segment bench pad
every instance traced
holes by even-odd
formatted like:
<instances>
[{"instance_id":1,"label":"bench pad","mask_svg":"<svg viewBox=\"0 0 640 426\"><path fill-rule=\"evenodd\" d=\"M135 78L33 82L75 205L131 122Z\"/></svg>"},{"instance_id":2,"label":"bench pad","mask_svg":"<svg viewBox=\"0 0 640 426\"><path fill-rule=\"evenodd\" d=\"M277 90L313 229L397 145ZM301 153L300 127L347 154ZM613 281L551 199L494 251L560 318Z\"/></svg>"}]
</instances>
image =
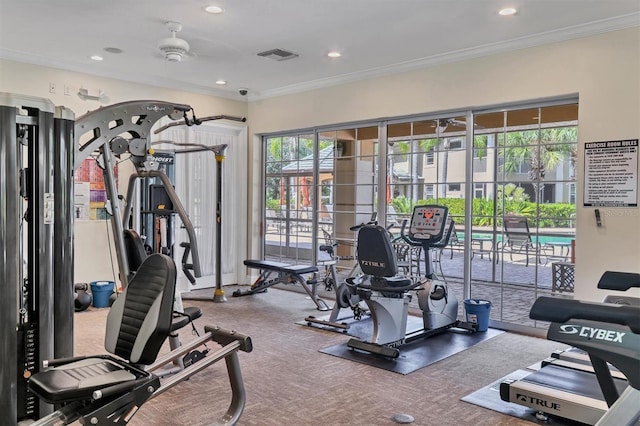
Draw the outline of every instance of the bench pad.
<instances>
[{"instance_id":1,"label":"bench pad","mask_svg":"<svg viewBox=\"0 0 640 426\"><path fill-rule=\"evenodd\" d=\"M248 259L243 262L247 267L264 270L269 270L278 272L282 272L290 274L300 274L313 273L318 271L318 268L316 266L308 265L295 265L279 262L264 260L254 260Z\"/></svg>"}]
</instances>

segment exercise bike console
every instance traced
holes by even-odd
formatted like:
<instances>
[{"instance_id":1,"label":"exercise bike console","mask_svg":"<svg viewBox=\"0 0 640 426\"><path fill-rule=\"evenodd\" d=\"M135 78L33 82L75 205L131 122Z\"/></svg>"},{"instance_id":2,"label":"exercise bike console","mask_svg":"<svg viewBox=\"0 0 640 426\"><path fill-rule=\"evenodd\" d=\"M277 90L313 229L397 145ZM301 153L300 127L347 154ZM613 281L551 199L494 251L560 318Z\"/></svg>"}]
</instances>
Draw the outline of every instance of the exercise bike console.
<instances>
[{"instance_id":1,"label":"exercise bike console","mask_svg":"<svg viewBox=\"0 0 640 426\"><path fill-rule=\"evenodd\" d=\"M421 243L434 243L439 241L443 236L445 232L445 225L447 221L448 208L444 206L426 205L415 207L411 220L408 238Z\"/></svg>"}]
</instances>

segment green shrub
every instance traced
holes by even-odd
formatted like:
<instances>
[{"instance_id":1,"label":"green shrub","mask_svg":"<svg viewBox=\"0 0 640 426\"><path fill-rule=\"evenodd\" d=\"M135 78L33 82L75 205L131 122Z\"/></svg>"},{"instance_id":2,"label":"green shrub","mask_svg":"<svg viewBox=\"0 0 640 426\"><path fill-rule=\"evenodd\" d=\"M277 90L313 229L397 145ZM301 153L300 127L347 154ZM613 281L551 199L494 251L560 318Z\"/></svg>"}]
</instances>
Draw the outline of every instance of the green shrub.
<instances>
[{"instance_id":1,"label":"green shrub","mask_svg":"<svg viewBox=\"0 0 640 426\"><path fill-rule=\"evenodd\" d=\"M527 199L526 194L516 191L507 190L504 197L498 199L498 208L494 210L494 201L476 197L472 201L473 226L494 226L494 217L498 217L496 226L501 227L503 222L499 219L502 214L515 214L527 217L531 227L537 226L543 228L564 228L575 227L575 205L570 203L555 203L537 204ZM457 224L465 224L465 199L459 198L443 198L437 199L430 198L416 201L415 205L435 204L447 206ZM410 214L413 206L408 198L401 196L393 199L393 206L398 214ZM499 202L504 199L504 206Z\"/></svg>"},{"instance_id":2,"label":"green shrub","mask_svg":"<svg viewBox=\"0 0 640 426\"><path fill-rule=\"evenodd\" d=\"M392 205L397 214L411 214L412 210L411 200L402 195L392 199Z\"/></svg>"},{"instance_id":3,"label":"green shrub","mask_svg":"<svg viewBox=\"0 0 640 426\"><path fill-rule=\"evenodd\" d=\"M280 201L279 199L267 199L266 202L266 209L271 209L277 212L278 210L279 212L281 208Z\"/></svg>"}]
</instances>

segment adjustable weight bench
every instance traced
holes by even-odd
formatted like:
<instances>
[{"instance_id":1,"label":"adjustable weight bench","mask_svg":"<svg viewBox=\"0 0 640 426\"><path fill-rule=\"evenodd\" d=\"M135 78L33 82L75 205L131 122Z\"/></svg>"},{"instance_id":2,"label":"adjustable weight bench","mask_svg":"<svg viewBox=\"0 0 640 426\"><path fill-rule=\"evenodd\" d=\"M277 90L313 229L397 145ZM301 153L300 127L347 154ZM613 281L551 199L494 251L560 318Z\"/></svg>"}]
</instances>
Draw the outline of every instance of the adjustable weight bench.
<instances>
[{"instance_id":1,"label":"adjustable weight bench","mask_svg":"<svg viewBox=\"0 0 640 426\"><path fill-rule=\"evenodd\" d=\"M245 291L237 290L233 293L234 297L249 295L266 291L270 287L276 284L283 283L281 284L299 283L305 290L320 311L326 311L330 309L326 302L317 295L317 277L318 267L310 265L295 265L279 262L264 260L245 260L244 263L248 268L259 269L261 272L257 280L251 285L250 289ZM313 277L307 280L303 278L303 274L313 274ZM272 274L278 274L272 278Z\"/></svg>"}]
</instances>

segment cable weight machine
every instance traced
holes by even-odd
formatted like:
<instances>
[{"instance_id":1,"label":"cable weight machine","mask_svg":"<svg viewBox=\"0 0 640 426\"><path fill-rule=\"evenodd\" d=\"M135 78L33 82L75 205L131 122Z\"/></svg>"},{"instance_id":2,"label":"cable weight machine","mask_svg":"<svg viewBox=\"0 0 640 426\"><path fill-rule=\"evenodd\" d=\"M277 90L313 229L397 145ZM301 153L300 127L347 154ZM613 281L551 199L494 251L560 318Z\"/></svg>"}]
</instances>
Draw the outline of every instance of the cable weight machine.
<instances>
[{"instance_id":1,"label":"cable weight machine","mask_svg":"<svg viewBox=\"0 0 640 426\"><path fill-rule=\"evenodd\" d=\"M43 360L71 356L73 351L73 196L73 113L64 107L56 107L46 99L0 92L0 191L2 198L0 209L0 386L4 397L0 398L0 410L7 419L19 420L33 418L52 409L39 403L26 389L27 378L37 371Z\"/></svg>"},{"instance_id":2,"label":"cable weight machine","mask_svg":"<svg viewBox=\"0 0 640 426\"><path fill-rule=\"evenodd\" d=\"M227 302L222 285L222 217L223 181L223 163L227 146L226 144L211 146L193 143L180 143L168 140L162 140L151 143L152 145L163 144L168 144L185 148L173 151L174 154L179 154L205 152L210 152L214 154L216 163L216 208L215 212L216 232L216 257L215 280L215 286L213 298L213 302ZM206 117L202 120L211 120L223 118L238 121L245 122L246 118L235 118L227 116ZM188 264L186 264L187 268L184 268L187 251L183 257L183 271L193 285L195 281L188 271ZM165 125L154 132L159 133L171 125ZM170 123L173 125L179 125L182 123ZM184 242L180 245L184 246ZM129 199L128 193L127 199Z\"/></svg>"},{"instance_id":3,"label":"cable weight machine","mask_svg":"<svg viewBox=\"0 0 640 426\"><path fill-rule=\"evenodd\" d=\"M117 156L128 153L138 173L153 173L157 165L151 158L149 137L152 126L161 118L167 116L173 120L184 117L186 123L191 106L158 101L135 101L112 105L88 113L74 121L74 113L63 107L56 107L47 99L7 93L0 93L0 228L0 387L4 395L0 400L0 410L10 422L39 418L52 412L53 406L39 403L27 389L26 384L30 376L39 370L44 360L73 356L74 279L73 226L73 173L87 157L97 155L97 161L102 166L109 203L120 277L123 287L127 285L129 272L124 247L124 237L117 191L113 170ZM193 237L189 264L196 277L201 275L196 243Z\"/></svg>"}]
</instances>

